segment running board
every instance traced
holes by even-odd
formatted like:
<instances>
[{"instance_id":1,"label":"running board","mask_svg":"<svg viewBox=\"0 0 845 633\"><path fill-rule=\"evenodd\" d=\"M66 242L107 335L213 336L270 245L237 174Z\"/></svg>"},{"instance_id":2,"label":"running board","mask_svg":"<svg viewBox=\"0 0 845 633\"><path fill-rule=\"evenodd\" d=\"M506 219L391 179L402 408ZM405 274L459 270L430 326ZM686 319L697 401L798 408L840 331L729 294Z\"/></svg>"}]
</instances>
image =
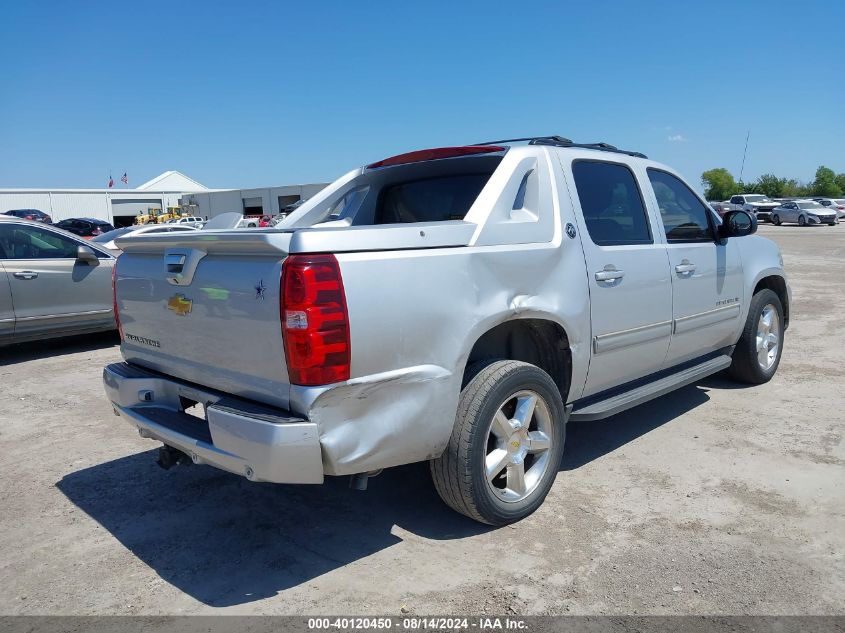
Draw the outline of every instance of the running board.
<instances>
[{"instance_id":1,"label":"running board","mask_svg":"<svg viewBox=\"0 0 845 633\"><path fill-rule=\"evenodd\" d=\"M580 407L576 402L568 421L591 421L604 419L663 395L676 389L704 378L728 367L731 363L731 356L722 355L648 383L640 385L630 390L610 396L602 400L584 405Z\"/></svg>"}]
</instances>

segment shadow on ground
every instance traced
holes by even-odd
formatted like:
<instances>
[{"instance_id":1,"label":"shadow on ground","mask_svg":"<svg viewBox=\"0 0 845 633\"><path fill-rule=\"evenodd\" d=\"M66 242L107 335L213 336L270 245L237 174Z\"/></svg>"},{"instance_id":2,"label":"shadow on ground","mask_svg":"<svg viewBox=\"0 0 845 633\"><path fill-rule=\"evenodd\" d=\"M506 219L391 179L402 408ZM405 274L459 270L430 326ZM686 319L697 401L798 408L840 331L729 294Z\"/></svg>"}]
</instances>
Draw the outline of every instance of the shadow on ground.
<instances>
[{"instance_id":1,"label":"shadow on ground","mask_svg":"<svg viewBox=\"0 0 845 633\"><path fill-rule=\"evenodd\" d=\"M117 346L120 342L116 331L112 332L108 331L98 333L24 343L19 343L7 346L0 347L0 366L16 364L31 361L88 351L92 351Z\"/></svg>"},{"instance_id":2,"label":"shadow on ground","mask_svg":"<svg viewBox=\"0 0 845 633\"><path fill-rule=\"evenodd\" d=\"M561 466L562 471L573 470L616 450L631 441L663 425L676 420L689 411L709 401L706 389L698 385L690 385L605 420L586 422L572 422L567 425L566 445Z\"/></svg>"},{"instance_id":3,"label":"shadow on ground","mask_svg":"<svg viewBox=\"0 0 845 633\"><path fill-rule=\"evenodd\" d=\"M66 475L56 487L168 582L205 604L221 608L263 599L402 542L393 532L394 524L428 539L460 539L490 529L446 509L431 485L427 464L421 463L388 470L370 481L369 491L358 492L348 489L348 477L328 478L323 486L284 486L250 483L246 479L204 466L183 466L165 472L154 465L154 449ZM386 577L375 582L390 582Z\"/></svg>"},{"instance_id":4,"label":"shadow on ground","mask_svg":"<svg viewBox=\"0 0 845 633\"><path fill-rule=\"evenodd\" d=\"M437 498L425 462L392 469L371 480L368 492L350 491L346 478L328 478L324 486L282 486L250 483L246 479L204 466L184 466L164 472L154 464L154 449L68 474L56 485L64 494L168 582L207 605L222 607L260 600L393 546L403 539L394 534L394 525L427 539L461 539L491 530L451 511ZM570 424L563 470L573 470L612 451L708 400L704 389L689 387L604 422Z\"/></svg>"}]
</instances>

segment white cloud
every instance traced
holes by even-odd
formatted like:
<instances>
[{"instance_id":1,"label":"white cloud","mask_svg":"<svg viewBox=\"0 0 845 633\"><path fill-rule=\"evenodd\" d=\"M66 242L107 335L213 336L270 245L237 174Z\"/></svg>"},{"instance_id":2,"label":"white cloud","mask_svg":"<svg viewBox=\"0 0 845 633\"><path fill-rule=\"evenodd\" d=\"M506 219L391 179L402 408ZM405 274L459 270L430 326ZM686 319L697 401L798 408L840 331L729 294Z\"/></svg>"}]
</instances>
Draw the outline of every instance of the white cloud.
<instances>
[{"instance_id":1,"label":"white cloud","mask_svg":"<svg viewBox=\"0 0 845 633\"><path fill-rule=\"evenodd\" d=\"M689 139L680 134L675 134L673 135L669 135L666 139L670 142L685 142Z\"/></svg>"}]
</instances>

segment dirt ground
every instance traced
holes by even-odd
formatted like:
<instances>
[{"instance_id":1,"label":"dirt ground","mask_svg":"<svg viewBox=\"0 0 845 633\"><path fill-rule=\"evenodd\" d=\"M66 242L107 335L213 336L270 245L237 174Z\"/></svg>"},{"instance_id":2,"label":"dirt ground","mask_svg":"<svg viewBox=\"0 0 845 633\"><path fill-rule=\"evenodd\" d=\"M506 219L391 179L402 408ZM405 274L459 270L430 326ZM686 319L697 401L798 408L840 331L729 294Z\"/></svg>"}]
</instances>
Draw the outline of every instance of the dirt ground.
<instances>
[{"instance_id":1,"label":"dirt ground","mask_svg":"<svg viewBox=\"0 0 845 633\"><path fill-rule=\"evenodd\" d=\"M400 614L403 610L418 614L845 614L845 443L845 328L841 328L845 304L845 224L833 228L761 227L760 232L781 244L793 291L793 315L779 372L770 384L748 389L714 377L603 422L570 424L564 464L546 504L530 518L508 528L489 529L449 512L433 491L425 464L394 469L371 481L368 492L353 492L342 478L317 487L260 485L201 465L163 471L153 463L156 446L113 415L101 388L101 366L120 359L114 337L100 336L0 349L0 614Z\"/></svg>"}]
</instances>

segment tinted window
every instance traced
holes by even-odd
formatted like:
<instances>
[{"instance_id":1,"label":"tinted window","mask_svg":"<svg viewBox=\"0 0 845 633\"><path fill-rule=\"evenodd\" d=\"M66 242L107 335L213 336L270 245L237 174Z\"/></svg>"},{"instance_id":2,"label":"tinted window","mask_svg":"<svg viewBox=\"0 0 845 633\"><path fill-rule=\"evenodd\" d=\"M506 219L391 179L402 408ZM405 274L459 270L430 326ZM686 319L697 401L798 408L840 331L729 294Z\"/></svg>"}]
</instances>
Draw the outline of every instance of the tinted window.
<instances>
[{"instance_id":1,"label":"tinted window","mask_svg":"<svg viewBox=\"0 0 845 633\"><path fill-rule=\"evenodd\" d=\"M45 259L68 258L76 259L79 243L59 234L34 227L4 224L0 224L0 252L6 259Z\"/></svg>"},{"instance_id":2,"label":"tinted window","mask_svg":"<svg viewBox=\"0 0 845 633\"><path fill-rule=\"evenodd\" d=\"M707 209L704 205L682 181L668 173L652 169L647 170L656 197L666 233L667 240L671 242L686 241L712 241L713 235Z\"/></svg>"},{"instance_id":3,"label":"tinted window","mask_svg":"<svg viewBox=\"0 0 845 633\"><path fill-rule=\"evenodd\" d=\"M598 245L642 244L652 242L646 214L640 193L632 172L624 165L590 161L575 161L572 166L575 184L589 234L593 242Z\"/></svg>"},{"instance_id":4,"label":"tinted window","mask_svg":"<svg viewBox=\"0 0 845 633\"><path fill-rule=\"evenodd\" d=\"M462 220L490 177L488 173L466 174L437 177L386 186L381 192L375 217L376 224Z\"/></svg>"}]
</instances>

